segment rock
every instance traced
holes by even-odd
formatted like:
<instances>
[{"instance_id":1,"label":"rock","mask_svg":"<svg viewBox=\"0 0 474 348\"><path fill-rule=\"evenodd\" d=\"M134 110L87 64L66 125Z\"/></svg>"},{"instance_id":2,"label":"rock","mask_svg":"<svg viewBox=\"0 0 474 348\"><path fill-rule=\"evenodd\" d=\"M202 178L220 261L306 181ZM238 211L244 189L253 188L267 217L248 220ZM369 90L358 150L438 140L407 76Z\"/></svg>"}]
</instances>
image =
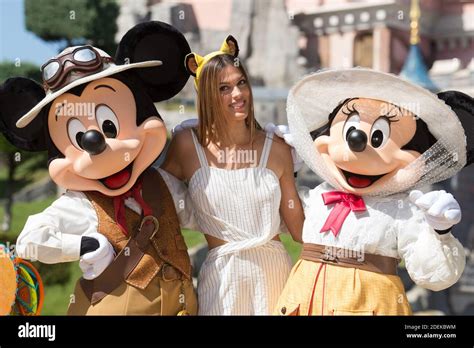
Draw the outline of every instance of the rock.
<instances>
[{"instance_id":1,"label":"rock","mask_svg":"<svg viewBox=\"0 0 474 348\"><path fill-rule=\"evenodd\" d=\"M299 54L299 49L298 45L299 33L298 29L292 25L287 14L284 1L259 0L254 2L254 9L252 18L250 38L250 49L248 53L246 63L251 74L254 80L260 81L262 85L273 87L284 87L292 85L297 77L302 76L303 72L303 68L297 63Z\"/></svg>"},{"instance_id":2,"label":"rock","mask_svg":"<svg viewBox=\"0 0 474 348\"><path fill-rule=\"evenodd\" d=\"M148 20L149 12L148 4L148 0L119 0L120 12L116 22L117 24L117 31L115 37L115 41L119 42L126 32L135 25L141 22Z\"/></svg>"},{"instance_id":3,"label":"rock","mask_svg":"<svg viewBox=\"0 0 474 348\"><path fill-rule=\"evenodd\" d=\"M164 2L155 4L150 7L150 20L159 21L171 24L173 26L183 33L198 33L199 29L192 5L190 4L170 2Z\"/></svg>"}]
</instances>

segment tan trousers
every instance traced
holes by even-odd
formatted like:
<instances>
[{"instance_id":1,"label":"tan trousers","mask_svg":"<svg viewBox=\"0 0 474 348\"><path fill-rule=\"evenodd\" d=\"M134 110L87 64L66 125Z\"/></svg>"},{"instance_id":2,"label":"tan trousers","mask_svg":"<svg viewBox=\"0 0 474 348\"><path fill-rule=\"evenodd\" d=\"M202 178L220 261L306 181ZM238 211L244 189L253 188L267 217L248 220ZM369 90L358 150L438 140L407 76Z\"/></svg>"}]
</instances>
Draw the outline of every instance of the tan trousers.
<instances>
[{"instance_id":1,"label":"tan trousers","mask_svg":"<svg viewBox=\"0 0 474 348\"><path fill-rule=\"evenodd\" d=\"M68 309L68 315L163 315L176 316L183 308L184 301L187 312L192 315L197 315L197 300L191 280L180 281L182 280L165 280L157 276L150 283L146 289L142 290L129 285L124 282L111 293L92 306L83 291L79 281L76 284L74 295ZM184 286L184 296L181 296L181 286Z\"/></svg>"}]
</instances>

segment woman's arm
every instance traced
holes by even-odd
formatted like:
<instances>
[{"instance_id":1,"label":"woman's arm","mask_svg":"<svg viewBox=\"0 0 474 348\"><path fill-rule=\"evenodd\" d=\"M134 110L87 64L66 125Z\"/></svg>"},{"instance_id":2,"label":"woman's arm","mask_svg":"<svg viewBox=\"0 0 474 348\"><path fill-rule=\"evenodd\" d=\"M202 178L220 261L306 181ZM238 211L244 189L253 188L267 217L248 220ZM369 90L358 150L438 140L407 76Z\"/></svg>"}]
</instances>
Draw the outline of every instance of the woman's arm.
<instances>
[{"instance_id":1,"label":"woman's arm","mask_svg":"<svg viewBox=\"0 0 474 348\"><path fill-rule=\"evenodd\" d=\"M181 228L185 228L195 230L199 230L194 217L194 208L186 186L184 183L189 177L189 173L192 173L193 153L193 146L190 130L184 130L178 133L175 133L168 148L165 161L158 170L168 187L174 201L175 207L180 223Z\"/></svg>"},{"instance_id":2,"label":"woman's arm","mask_svg":"<svg viewBox=\"0 0 474 348\"><path fill-rule=\"evenodd\" d=\"M280 180L280 186L282 194L280 206L280 213L292 237L295 241L302 242L302 232L304 220L304 211L296 188L293 170L293 162L289 146L279 139L275 139L272 151L274 155L271 164L280 167L277 172L281 173Z\"/></svg>"},{"instance_id":3,"label":"woman's arm","mask_svg":"<svg viewBox=\"0 0 474 348\"><path fill-rule=\"evenodd\" d=\"M160 167L175 177L183 181L185 180L183 176L182 163L183 162L181 157L180 150L181 145L184 131L183 131L174 135L171 140L170 144L167 150L166 157L164 163Z\"/></svg>"}]
</instances>

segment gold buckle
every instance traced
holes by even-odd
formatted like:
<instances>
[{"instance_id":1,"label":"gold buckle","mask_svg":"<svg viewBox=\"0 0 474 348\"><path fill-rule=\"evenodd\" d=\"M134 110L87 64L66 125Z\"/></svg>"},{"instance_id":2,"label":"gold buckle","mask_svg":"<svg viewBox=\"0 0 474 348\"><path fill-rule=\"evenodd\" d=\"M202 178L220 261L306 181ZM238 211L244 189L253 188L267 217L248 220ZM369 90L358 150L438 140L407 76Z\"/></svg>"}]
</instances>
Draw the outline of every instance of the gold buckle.
<instances>
[{"instance_id":1,"label":"gold buckle","mask_svg":"<svg viewBox=\"0 0 474 348\"><path fill-rule=\"evenodd\" d=\"M149 238L149 240L152 240L155 235L158 231L159 229L159 222L157 218L151 215L148 215L143 218L140 225L140 232L145 224L152 223L154 224L154 229L152 234Z\"/></svg>"}]
</instances>

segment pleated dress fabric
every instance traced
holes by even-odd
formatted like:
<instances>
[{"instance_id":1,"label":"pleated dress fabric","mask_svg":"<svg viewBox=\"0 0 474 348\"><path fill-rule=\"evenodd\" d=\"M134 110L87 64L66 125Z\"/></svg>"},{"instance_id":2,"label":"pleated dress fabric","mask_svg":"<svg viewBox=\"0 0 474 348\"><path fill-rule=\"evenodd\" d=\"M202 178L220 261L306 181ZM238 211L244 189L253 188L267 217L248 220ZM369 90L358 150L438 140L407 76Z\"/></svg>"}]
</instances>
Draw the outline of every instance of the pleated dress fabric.
<instances>
[{"instance_id":1,"label":"pleated dress fabric","mask_svg":"<svg viewBox=\"0 0 474 348\"><path fill-rule=\"evenodd\" d=\"M266 167L271 148L273 134L267 134L258 166L232 170L223 169L209 166L204 150L192 130L192 135L201 167L194 173L189 182L189 192L193 205L197 224L203 233L228 242L210 250L201 268L198 278L199 315L267 315L272 313L291 270L291 260L282 243L271 239L279 233L280 221L279 211L281 196L279 180L273 171Z\"/></svg>"}]
</instances>

